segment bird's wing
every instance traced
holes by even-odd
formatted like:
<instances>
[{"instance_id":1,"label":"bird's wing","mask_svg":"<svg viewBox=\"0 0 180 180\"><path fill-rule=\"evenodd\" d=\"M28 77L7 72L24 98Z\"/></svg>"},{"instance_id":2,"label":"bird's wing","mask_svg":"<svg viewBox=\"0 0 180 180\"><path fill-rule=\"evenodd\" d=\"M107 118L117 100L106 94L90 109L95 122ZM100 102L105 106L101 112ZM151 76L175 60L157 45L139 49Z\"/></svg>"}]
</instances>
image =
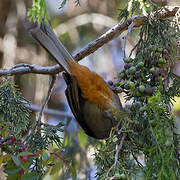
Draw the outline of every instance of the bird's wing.
<instances>
[{"instance_id":1,"label":"bird's wing","mask_svg":"<svg viewBox=\"0 0 180 180\"><path fill-rule=\"evenodd\" d=\"M86 118L86 114L84 114L81 107L84 105L82 103L84 102L86 102L81 100L81 92L78 86L76 77L72 76L71 76L67 73L63 73L63 76L67 84L67 87L65 91L65 94L67 98L68 103L75 118L86 133L88 135L95 138L95 136L84 119ZM80 104L81 101L81 105Z\"/></svg>"}]
</instances>

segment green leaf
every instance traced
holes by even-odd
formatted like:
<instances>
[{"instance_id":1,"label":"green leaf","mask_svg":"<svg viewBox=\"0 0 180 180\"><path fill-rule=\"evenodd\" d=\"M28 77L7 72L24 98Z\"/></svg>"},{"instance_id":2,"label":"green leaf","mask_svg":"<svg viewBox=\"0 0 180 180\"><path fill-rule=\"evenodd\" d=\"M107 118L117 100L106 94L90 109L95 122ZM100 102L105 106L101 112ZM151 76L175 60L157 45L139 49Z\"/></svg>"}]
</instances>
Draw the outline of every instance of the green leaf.
<instances>
[{"instance_id":1,"label":"green leaf","mask_svg":"<svg viewBox=\"0 0 180 180\"><path fill-rule=\"evenodd\" d=\"M7 178L7 180L18 180L19 174L20 173L15 173L17 174L9 174Z\"/></svg>"},{"instance_id":2,"label":"green leaf","mask_svg":"<svg viewBox=\"0 0 180 180\"><path fill-rule=\"evenodd\" d=\"M33 172L25 174L22 176L22 180L37 180L39 175L38 174L37 172Z\"/></svg>"},{"instance_id":3,"label":"green leaf","mask_svg":"<svg viewBox=\"0 0 180 180\"><path fill-rule=\"evenodd\" d=\"M45 151L42 153L42 160L44 161L48 161L50 157L50 153Z\"/></svg>"},{"instance_id":4,"label":"green leaf","mask_svg":"<svg viewBox=\"0 0 180 180\"><path fill-rule=\"evenodd\" d=\"M7 168L7 170L6 168L4 172L10 175L18 173L21 169L22 168Z\"/></svg>"},{"instance_id":5,"label":"green leaf","mask_svg":"<svg viewBox=\"0 0 180 180\"><path fill-rule=\"evenodd\" d=\"M12 159L17 166L20 166L20 162L18 158L16 156L12 155L12 157L11 155Z\"/></svg>"},{"instance_id":6,"label":"green leaf","mask_svg":"<svg viewBox=\"0 0 180 180\"><path fill-rule=\"evenodd\" d=\"M29 112L30 112L26 106L25 108L25 104L27 104L27 102L21 95L18 88L16 87L11 79L5 79L4 77L0 83L0 112L1 110L0 119L3 126L4 123L4 127L8 130L2 131L1 130L1 135L5 138L7 138L3 136L7 134L9 135L12 134L17 138L18 138L22 135L22 131L23 131L27 129L27 125L29 121Z\"/></svg>"},{"instance_id":7,"label":"green leaf","mask_svg":"<svg viewBox=\"0 0 180 180\"><path fill-rule=\"evenodd\" d=\"M4 156L0 156L0 166L1 168L1 164L3 163Z\"/></svg>"},{"instance_id":8,"label":"green leaf","mask_svg":"<svg viewBox=\"0 0 180 180\"><path fill-rule=\"evenodd\" d=\"M76 171L74 167L72 166L69 167L69 168L72 174L72 176L73 180L76 180L76 175L77 177L76 172Z\"/></svg>"},{"instance_id":9,"label":"green leaf","mask_svg":"<svg viewBox=\"0 0 180 180\"><path fill-rule=\"evenodd\" d=\"M57 171L58 173L60 169L63 168L63 164L64 166L63 162L59 162L53 166L50 171L50 175L53 175L57 173Z\"/></svg>"},{"instance_id":10,"label":"green leaf","mask_svg":"<svg viewBox=\"0 0 180 180\"><path fill-rule=\"evenodd\" d=\"M29 160L25 163L21 161L20 162L20 167L24 169L25 170L27 170L29 167L33 162L31 159L29 162Z\"/></svg>"},{"instance_id":11,"label":"green leaf","mask_svg":"<svg viewBox=\"0 0 180 180\"><path fill-rule=\"evenodd\" d=\"M66 147L67 146L69 141L68 136L65 136L64 141L64 147Z\"/></svg>"},{"instance_id":12,"label":"green leaf","mask_svg":"<svg viewBox=\"0 0 180 180\"><path fill-rule=\"evenodd\" d=\"M11 156L8 154L7 154L3 156L3 162L9 162L7 161L11 160Z\"/></svg>"},{"instance_id":13,"label":"green leaf","mask_svg":"<svg viewBox=\"0 0 180 180\"><path fill-rule=\"evenodd\" d=\"M88 140L88 136L83 132L85 131L81 130L78 132L78 136L79 142L80 147L83 147L87 144Z\"/></svg>"}]
</instances>

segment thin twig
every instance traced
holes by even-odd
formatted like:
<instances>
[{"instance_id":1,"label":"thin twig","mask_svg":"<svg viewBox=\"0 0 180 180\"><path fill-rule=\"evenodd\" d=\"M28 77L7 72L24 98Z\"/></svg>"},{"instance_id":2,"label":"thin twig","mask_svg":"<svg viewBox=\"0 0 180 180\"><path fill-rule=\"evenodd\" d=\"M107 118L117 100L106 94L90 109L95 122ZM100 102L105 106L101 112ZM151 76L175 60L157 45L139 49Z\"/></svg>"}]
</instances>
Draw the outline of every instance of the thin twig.
<instances>
[{"instance_id":1,"label":"thin twig","mask_svg":"<svg viewBox=\"0 0 180 180\"><path fill-rule=\"evenodd\" d=\"M64 117L71 118L71 119L75 117L69 113L66 113L63 111L52 109L48 109L50 108L46 109L46 107L43 112L44 114L56 116ZM41 107L38 106L34 104L25 104L26 107L31 110L35 112L40 112L41 111Z\"/></svg>"},{"instance_id":2,"label":"thin twig","mask_svg":"<svg viewBox=\"0 0 180 180\"><path fill-rule=\"evenodd\" d=\"M133 152L132 151L132 155L138 165L142 168L144 167L138 160L136 156L135 156Z\"/></svg>"},{"instance_id":3,"label":"thin twig","mask_svg":"<svg viewBox=\"0 0 180 180\"><path fill-rule=\"evenodd\" d=\"M124 41L122 51L123 49L123 60L126 56L125 52L126 44L127 39L130 34L132 30L135 25L134 21L132 21L128 28L128 31L125 37L124 36Z\"/></svg>"},{"instance_id":4,"label":"thin twig","mask_svg":"<svg viewBox=\"0 0 180 180\"><path fill-rule=\"evenodd\" d=\"M134 51L138 46L142 40L143 36L143 32L141 30L140 35L140 37L138 42L132 49L129 55L130 58L131 56Z\"/></svg>"},{"instance_id":5,"label":"thin twig","mask_svg":"<svg viewBox=\"0 0 180 180\"><path fill-rule=\"evenodd\" d=\"M47 104L49 100L52 93L53 88L56 80L56 75L53 75L52 78L48 91L46 98L41 109L40 114L39 112L38 122L38 126L41 126L41 121L44 109L45 109L45 107Z\"/></svg>"},{"instance_id":6,"label":"thin twig","mask_svg":"<svg viewBox=\"0 0 180 180\"><path fill-rule=\"evenodd\" d=\"M52 152L51 154L56 156L57 157L62 161L65 162L63 163L67 165L66 166L70 167L70 165L61 155L56 152Z\"/></svg>"},{"instance_id":7,"label":"thin twig","mask_svg":"<svg viewBox=\"0 0 180 180\"><path fill-rule=\"evenodd\" d=\"M115 163L111 166L106 175L106 180L108 178L109 174L113 168L115 168L116 165L118 161L118 157L119 153L122 148L124 141L127 135L127 133L123 133L123 135L119 145L118 144L117 148L114 159L115 159L114 162Z\"/></svg>"},{"instance_id":8,"label":"thin twig","mask_svg":"<svg viewBox=\"0 0 180 180\"><path fill-rule=\"evenodd\" d=\"M45 109L45 107L47 104L52 92L52 90L54 86L56 78L56 75L53 75L52 78L50 86L48 90L48 92L45 100L39 114L38 120L36 124L32 129L32 130L27 136L24 140L23 143L29 139L35 131L38 126L39 129L39 134L41 134L40 128L43 123L41 123L41 121L44 109Z\"/></svg>"}]
</instances>

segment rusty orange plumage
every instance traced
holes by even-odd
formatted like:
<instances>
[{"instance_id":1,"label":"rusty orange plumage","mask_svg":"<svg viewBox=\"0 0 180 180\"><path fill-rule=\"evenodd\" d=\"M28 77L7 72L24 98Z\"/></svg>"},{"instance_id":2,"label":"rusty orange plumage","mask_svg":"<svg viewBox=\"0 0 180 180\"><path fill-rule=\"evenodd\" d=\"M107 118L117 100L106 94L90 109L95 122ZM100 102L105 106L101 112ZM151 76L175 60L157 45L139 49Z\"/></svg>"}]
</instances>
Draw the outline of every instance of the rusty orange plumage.
<instances>
[{"instance_id":1,"label":"rusty orange plumage","mask_svg":"<svg viewBox=\"0 0 180 180\"><path fill-rule=\"evenodd\" d=\"M114 110L125 113L122 107L119 97L112 90L103 79L103 78L96 73L89 70L88 68L77 63L63 45L58 39L49 25L47 25L43 22L40 27L38 26L33 26L29 28L32 36L53 56L57 63L61 65L65 72L63 75L66 82L67 86L65 93L70 107L76 119L88 135L98 139L108 138L112 127L116 124L112 114Z\"/></svg>"},{"instance_id":2,"label":"rusty orange plumage","mask_svg":"<svg viewBox=\"0 0 180 180\"><path fill-rule=\"evenodd\" d=\"M102 78L101 76L94 72L92 72L86 67L81 65L74 61L75 62L71 61L69 62L70 70L71 74L75 76L77 78L78 84L81 90L82 90L82 94L83 98L90 100L93 103L98 104L99 107L105 110L109 109L108 105L111 101L113 93L112 91L105 82Z\"/></svg>"}]
</instances>

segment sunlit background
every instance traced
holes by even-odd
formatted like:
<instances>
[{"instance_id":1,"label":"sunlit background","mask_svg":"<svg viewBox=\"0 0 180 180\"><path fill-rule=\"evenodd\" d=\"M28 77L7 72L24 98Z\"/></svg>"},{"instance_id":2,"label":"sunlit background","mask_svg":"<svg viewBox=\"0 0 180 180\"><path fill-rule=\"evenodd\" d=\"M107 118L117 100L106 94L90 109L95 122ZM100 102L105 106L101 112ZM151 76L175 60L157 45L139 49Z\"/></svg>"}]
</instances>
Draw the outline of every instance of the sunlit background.
<instances>
[{"instance_id":1,"label":"sunlit background","mask_svg":"<svg viewBox=\"0 0 180 180\"><path fill-rule=\"evenodd\" d=\"M51 21L51 23L56 33L67 48L72 54L84 47L87 43L94 40L116 24L118 23L118 12L126 5L127 1L125 0L80 0L81 6L75 6L74 0L69 0L63 9L59 9L61 2L60 0L47 0L47 6ZM16 64L23 63L41 65L39 66L55 65L55 61L34 41L33 41L24 28L24 21L27 9L31 7L31 0L0 0L0 64L3 69L10 69ZM63 156L76 167L79 179L96 179L95 174L96 168L93 162L93 158L94 150L93 145L97 144L100 142L86 136L74 119L66 100L64 93L65 87L65 83L60 73L59 74L50 100L47 108L52 109L57 111L47 111L43 118L43 121L53 124L57 124L60 120L65 123L65 129L64 134L60 134L62 137L66 136L62 153ZM80 61L80 63L88 67L92 70L102 75L107 82L109 80L116 81L117 74L123 69L122 53L123 37L127 32L111 41L92 54ZM25 98L32 104L34 109L38 110L37 106L41 107L45 98L46 97L51 77L46 75L25 74L27 75L23 75L13 76L16 83L20 88ZM133 30L127 42L126 53L128 54L137 41L138 37L138 30ZM47 174L45 179L70 179L68 173L63 175L61 171L54 176ZM174 114L177 115L177 123L179 123L180 111L180 100L178 97L176 100ZM180 75L180 63L177 62L174 68L176 74ZM170 1L170 5L174 5L178 3L178 0L174 1ZM124 106L126 106L122 94L121 99Z\"/></svg>"}]
</instances>

